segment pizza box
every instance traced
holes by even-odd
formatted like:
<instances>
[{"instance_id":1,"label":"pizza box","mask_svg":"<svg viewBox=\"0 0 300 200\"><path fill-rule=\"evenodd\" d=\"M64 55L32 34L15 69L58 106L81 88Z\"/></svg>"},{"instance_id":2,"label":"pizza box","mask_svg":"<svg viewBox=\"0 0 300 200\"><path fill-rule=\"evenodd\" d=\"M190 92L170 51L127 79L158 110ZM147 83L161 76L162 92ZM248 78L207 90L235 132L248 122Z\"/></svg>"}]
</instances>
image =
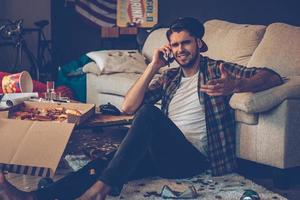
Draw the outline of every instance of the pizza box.
<instances>
[{"instance_id":1,"label":"pizza box","mask_svg":"<svg viewBox=\"0 0 300 200\"><path fill-rule=\"evenodd\" d=\"M0 112L0 170L9 171L7 172L17 173L36 176L51 177L54 175L62 155L64 151L75 125L83 122L93 115L95 111L95 106L92 104L70 103L51 103L29 102L24 102L26 107L33 108L53 108L62 107L79 110L82 114L81 116L71 116L67 122L47 121L36 121L13 119L9 118L10 113L19 108L18 106L8 111Z\"/></svg>"}]
</instances>

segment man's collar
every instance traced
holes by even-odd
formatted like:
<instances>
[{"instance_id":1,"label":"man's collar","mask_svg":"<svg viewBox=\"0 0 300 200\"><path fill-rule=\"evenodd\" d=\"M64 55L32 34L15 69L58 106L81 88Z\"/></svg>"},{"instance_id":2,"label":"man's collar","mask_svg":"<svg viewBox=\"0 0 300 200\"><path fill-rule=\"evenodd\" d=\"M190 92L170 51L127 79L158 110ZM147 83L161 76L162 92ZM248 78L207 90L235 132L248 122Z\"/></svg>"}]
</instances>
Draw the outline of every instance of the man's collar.
<instances>
[{"instance_id":1,"label":"man's collar","mask_svg":"<svg viewBox=\"0 0 300 200\"><path fill-rule=\"evenodd\" d=\"M180 78L184 76L182 67L180 65L177 70L176 76L173 78L172 82L176 82L181 80L182 79ZM197 73L199 73L202 62L203 64L204 58L201 54L199 54L200 58L200 62L198 64L199 70L198 68Z\"/></svg>"}]
</instances>

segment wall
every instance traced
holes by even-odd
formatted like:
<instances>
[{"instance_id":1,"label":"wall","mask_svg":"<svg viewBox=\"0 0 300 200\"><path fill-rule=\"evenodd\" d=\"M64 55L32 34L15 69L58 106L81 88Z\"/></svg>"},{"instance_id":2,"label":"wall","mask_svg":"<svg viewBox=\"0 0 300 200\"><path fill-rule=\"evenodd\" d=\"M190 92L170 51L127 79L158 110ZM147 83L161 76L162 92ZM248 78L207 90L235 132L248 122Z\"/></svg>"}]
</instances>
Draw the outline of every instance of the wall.
<instances>
[{"instance_id":1,"label":"wall","mask_svg":"<svg viewBox=\"0 0 300 200\"><path fill-rule=\"evenodd\" d=\"M89 51L97 50L102 46L101 41L99 28L96 28L82 19L75 11L71 3L65 4L63 0L56 0L51 2L52 10L51 16L52 20L52 34L54 52L54 57L57 63L60 65L64 64L72 60L80 58L79 56Z\"/></svg>"},{"instance_id":2,"label":"wall","mask_svg":"<svg viewBox=\"0 0 300 200\"><path fill-rule=\"evenodd\" d=\"M24 19L24 28L34 28L34 22L45 19L50 21L50 10L51 12L50 1L52 0L0 0L0 18L3 24L3 19L17 20L18 19ZM25 38L30 49L35 55L37 48L37 40L38 38L36 33L32 33L25 36ZM51 39L51 27L49 24L45 29L46 38ZM4 65L0 63L0 68ZM2 51L2 56L4 54ZM2 60L0 56L0 61Z\"/></svg>"},{"instance_id":3,"label":"wall","mask_svg":"<svg viewBox=\"0 0 300 200\"><path fill-rule=\"evenodd\" d=\"M77 14L71 6L65 6L65 0L0 0L0 19L7 18L14 19L23 18L25 27L34 27L33 22L43 19L49 20L52 24L46 28L46 36L53 39L54 58L56 62L61 65L78 58L81 55L89 51L105 49L110 47L117 48L129 49L137 45L133 38L124 38L120 40L112 39L108 41L100 38L100 29L93 26L87 23ZM263 24L269 24L273 22L282 22L300 26L299 0L179 0L159 0L159 24L166 26L177 17L182 16L191 16L196 17L202 21L216 18L238 23ZM26 36L30 48L35 52L36 48L37 38L35 34ZM0 71L1 69L1 56L4 52L0 52Z\"/></svg>"},{"instance_id":4,"label":"wall","mask_svg":"<svg viewBox=\"0 0 300 200\"><path fill-rule=\"evenodd\" d=\"M2 19L6 18L14 20L22 18L24 19L24 26L27 27L34 27L34 22L39 20L46 19L50 21L50 12L51 10L50 5L50 1L52 0L0 0L0 18ZM49 26L45 29L45 33L49 36L50 36L50 26Z\"/></svg>"},{"instance_id":5,"label":"wall","mask_svg":"<svg viewBox=\"0 0 300 200\"><path fill-rule=\"evenodd\" d=\"M128 49L137 48L135 38L129 37L125 37L121 39L101 39L101 29L91 24L78 14L74 11L74 7L72 3L64 4L63 0L57 1L52 1L52 34L53 32L52 38L54 42L54 57L57 64L62 65L71 61L77 59L82 55L90 51L113 48L119 48Z\"/></svg>"},{"instance_id":6,"label":"wall","mask_svg":"<svg viewBox=\"0 0 300 200\"><path fill-rule=\"evenodd\" d=\"M298 0L179 0L159 0L159 24L166 26L177 17L182 16L193 16L203 21L216 18L226 20L237 23L264 24L268 24L278 21L300 26L300 16ZM106 49L105 42L100 37L100 30L87 23L75 13L71 7L64 7L62 1L52 1L52 19L53 37L55 48L56 58L61 65L73 59L77 59L81 55L89 51L95 50ZM119 48L127 49L131 47L125 40L111 41L116 49Z\"/></svg>"},{"instance_id":7,"label":"wall","mask_svg":"<svg viewBox=\"0 0 300 200\"><path fill-rule=\"evenodd\" d=\"M232 22L239 23L262 24L266 25L278 21L300 26L300 14L299 10L300 4L299 0L186 0L182 1L164 0L159 0L159 22L163 24L168 24L177 17L182 16L191 16L196 17L202 21L218 18L219 19L224 19Z\"/></svg>"}]
</instances>

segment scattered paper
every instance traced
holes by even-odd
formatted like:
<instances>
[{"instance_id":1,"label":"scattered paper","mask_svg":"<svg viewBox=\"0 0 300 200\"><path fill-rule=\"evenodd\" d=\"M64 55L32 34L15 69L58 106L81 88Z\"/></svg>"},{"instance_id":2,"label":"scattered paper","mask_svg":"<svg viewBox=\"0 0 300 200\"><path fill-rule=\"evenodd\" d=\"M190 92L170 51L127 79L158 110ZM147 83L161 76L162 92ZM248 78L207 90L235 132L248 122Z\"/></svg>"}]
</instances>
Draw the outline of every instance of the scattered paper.
<instances>
[{"instance_id":1,"label":"scattered paper","mask_svg":"<svg viewBox=\"0 0 300 200\"><path fill-rule=\"evenodd\" d=\"M33 97L38 97L38 93L10 93L8 94L4 94L1 100L0 104L0 108L8 108L19 104L24 102L24 101L28 100Z\"/></svg>"}]
</instances>

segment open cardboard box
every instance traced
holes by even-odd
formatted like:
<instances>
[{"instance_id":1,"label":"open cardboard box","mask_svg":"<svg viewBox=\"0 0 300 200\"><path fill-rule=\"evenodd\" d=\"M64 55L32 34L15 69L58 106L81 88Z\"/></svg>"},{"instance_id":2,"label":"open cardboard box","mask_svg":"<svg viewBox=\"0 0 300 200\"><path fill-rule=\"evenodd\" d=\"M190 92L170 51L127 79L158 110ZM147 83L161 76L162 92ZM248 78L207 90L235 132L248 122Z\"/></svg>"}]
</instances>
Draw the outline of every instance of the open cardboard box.
<instances>
[{"instance_id":1,"label":"open cardboard box","mask_svg":"<svg viewBox=\"0 0 300 200\"><path fill-rule=\"evenodd\" d=\"M30 102L24 102L26 107L51 108L64 107L78 110L83 114L80 116L69 116L68 122L47 121L42 122L38 121L31 121L25 120L9 119L9 115L12 110L0 112L0 169L10 172L38 176L50 177L54 175L62 155L73 130L76 124L81 124L95 113L95 108L94 104L68 103L52 103ZM13 110L18 109L16 106Z\"/></svg>"}]
</instances>

